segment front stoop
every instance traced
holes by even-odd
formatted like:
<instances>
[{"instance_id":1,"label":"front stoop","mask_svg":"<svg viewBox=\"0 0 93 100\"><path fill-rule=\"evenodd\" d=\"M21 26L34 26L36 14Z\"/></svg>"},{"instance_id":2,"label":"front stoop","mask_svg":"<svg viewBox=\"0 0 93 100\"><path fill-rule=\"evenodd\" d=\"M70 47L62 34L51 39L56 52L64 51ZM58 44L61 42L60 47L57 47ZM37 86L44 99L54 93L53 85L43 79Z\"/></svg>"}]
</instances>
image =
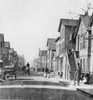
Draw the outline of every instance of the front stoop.
<instances>
[{"instance_id":1,"label":"front stoop","mask_svg":"<svg viewBox=\"0 0 93 100\"><path fill-rule=\"evenodd\" d=\"M77 88L77 92L78 91L87 95L93 97L93 89L87 89Z\"/></svg>"},{"instance_id":2,"label":"front stoop","mask_svg":"<svg viewBox=\"0 0 93 100\"><path fill-rule=\"evenodd\" d=\"M90 79L89 84L93 84L93 73L91 76L90 74Z\"/></svg>"}]
</instances>

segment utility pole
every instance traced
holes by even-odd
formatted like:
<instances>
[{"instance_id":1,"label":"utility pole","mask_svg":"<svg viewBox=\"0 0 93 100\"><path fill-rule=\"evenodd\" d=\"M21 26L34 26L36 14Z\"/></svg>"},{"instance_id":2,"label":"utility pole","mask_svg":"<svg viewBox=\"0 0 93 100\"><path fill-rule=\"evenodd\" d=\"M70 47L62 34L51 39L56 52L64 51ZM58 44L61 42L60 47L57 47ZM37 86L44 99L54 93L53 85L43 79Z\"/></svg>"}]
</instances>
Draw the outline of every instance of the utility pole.
<instances>
[{"instance_id":1,"label":"utility pole","mask_svg":"<svg viewBox=\"0 0 93 100\"><path fill-rule=\"evenodd\" d=\"M91 35L91 29L87 30L88 32L88 38L85 38L85 40L88 40L88 66L87 64L88 68L88 70L90 74L90 65L91 61L90 63L91 59L91 40L93 39L93 35Z\"/></svg>"}]
</instances>

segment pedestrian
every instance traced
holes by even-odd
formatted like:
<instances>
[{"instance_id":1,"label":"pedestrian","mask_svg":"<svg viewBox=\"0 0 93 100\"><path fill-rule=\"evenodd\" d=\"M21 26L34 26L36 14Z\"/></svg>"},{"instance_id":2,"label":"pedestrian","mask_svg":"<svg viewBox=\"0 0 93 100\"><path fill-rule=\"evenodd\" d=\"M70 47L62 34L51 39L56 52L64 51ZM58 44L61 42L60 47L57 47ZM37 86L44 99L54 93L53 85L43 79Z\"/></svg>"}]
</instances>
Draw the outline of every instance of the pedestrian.
<instances>
[{"instance_id":1,"label":"pedestrian","mask_svg":"<svg viewBox=\"0 0 93 100\"><path fill-rule=\"evenodd\" d=\"M63 72L60 72L60 76L62 79L63 73Z\"/></svg>"},{"instance_id":2,"label":"pedestrian","mask_svg":"<svg viewBox=\"0 0 93 100\"><path fill-rule=\"evenodd\" d=\"M86 76L86 82L83 84L89 84L90 78L90 74L88 73L87 72L85 78Z\"/></svg>"},{"instance_id":3,"label":"pedestrian","mask_svg":"<svg viewBox=\"0 0 93 100\"><path fill-rule=\"evenodd\" d=\"M46 79L47 75L47 71L46 73L47 69L46 67L44 70L44 76Z\"/></svg>"},{"instance_id":4,"label":"pedestrian","mask_svg":"<svg viewBox=\"0 0 93 100\"><path fill-rule=\"evenodd\" d=\"M47 71L47 78L50 78L50 72L48 68Z\"/></svg>"},{"instance_id":5,"label":"pedestrian","mask_svg":"<svg viewBox=\"0 0 93 100\"><path fill-rule=\"evenodd\" d=\"M74 74L74 85L76 85L77 77L77 68Z\"/></svg>"},{"instance_id":6,"label":"pedestrian","mask_svg":"<svg viewBox=\"0 0 93 100\"><path fill-rule=\"evenodd\" d=\"M76 82L77 80L77 85L80 85L81 73L82 68L81 67L79 63L78 64L78 65L74 75L74 84L75 86L76 84L75 80Z\"/></svg>"},{"instance_id":7,"label":"pedestrian","mask_svg":"<svg viewBox=\"0 0 93 100\"><path fill-rule=\"evenodd\" d=\"M80 85L81 73L81 66L78 62L78 66L77 73L78 71L77 76L77 84Z\"/></svg>"},{"instance_id":8,"label":"pedestrian","mask_svg":"<svg viewBox=\"0 0 93 100\"><path fill-rule=\"evenodd\" d=\"M30 75L30 65L28 61L26 68L28 75Z\"/></svg>"}]
</instances>

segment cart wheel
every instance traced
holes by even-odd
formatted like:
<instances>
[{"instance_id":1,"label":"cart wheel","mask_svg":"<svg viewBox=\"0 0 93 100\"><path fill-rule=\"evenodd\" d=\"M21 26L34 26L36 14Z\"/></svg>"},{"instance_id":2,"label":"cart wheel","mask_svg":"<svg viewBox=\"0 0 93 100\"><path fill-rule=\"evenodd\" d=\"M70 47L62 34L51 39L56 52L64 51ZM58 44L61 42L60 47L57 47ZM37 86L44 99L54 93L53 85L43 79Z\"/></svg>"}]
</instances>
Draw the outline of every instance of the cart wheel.
<instances>
[{"instance_id":1,"label":"cart wheel","mask_svg":"<svg viewBox=\"0 0 93 100\"><path fill-rule=\"evenodd\" d=\"M8 81L9 81L9 77L7 76L5 76L5 80Z\"/></svg>"},{"instance_id":2,"label":"cart wheel","mask_svg":"<svg viewBox=\"0 0 93 100\"><path fill-rule=\"evenodd\" d=\"M17 78L16 73L15 75L15 81Z\"/></svg>"}]
</instances>

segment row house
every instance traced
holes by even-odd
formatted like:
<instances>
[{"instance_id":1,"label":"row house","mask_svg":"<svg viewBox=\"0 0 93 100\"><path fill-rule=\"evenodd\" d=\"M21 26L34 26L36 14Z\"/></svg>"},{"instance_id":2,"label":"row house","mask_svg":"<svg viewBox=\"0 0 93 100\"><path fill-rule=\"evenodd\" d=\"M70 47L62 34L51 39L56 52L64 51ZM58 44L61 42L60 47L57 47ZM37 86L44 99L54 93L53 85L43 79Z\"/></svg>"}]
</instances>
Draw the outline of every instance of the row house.
<instances>
[{"instance_id":1,"label":"row house","mask_svg":"<svg viewBox=\"0 0 93 100\"><path fill-rule=\"evenodd\" d=\"M52 51L52 60L53 72L56 73L56 50L54 51Z\"/></svg>"},{"instance_id":2,"label":"row house","mask_svg":"<svg viewBox=\"0 0 93 100\"><path fill-rule=\"evenodd\" d=\"M18 66L18 56L17 51L14 50L13 59L13 64L15 64L16 69Z\"/></svg>"},{"instance_id":3,"label":"row house","mask_svg":"<svg viewBox=\"0 0 93 100\"><path fill-rule=\"evenodd\" d=\"M89 72L90 68L90 61L91 57L90 50L89 44L90 46L90 40L86 39L90 36L88 35L92 35L87 31L89 29L89 25L90 17L87 13L87 15L85 14L86 15L81 15L79 19L78 25L75 35L74 33L74 37L76 37L76 51L78 52L79 56L79 62L82 69L82 73L86 73Z\"/></svg>"},{"instance_id":4,"label":"row house","mask_svg":"<svg viewBox=\"0 0 93 100\"><path fill-rule=\"evenodd\" d=\"M16 60L17 62L17 52L13 50L11 52L10 43L10 42L4 40L4 34L0 34L0 68L4 66L12 65Z\"/></svg>"},{"instance_id":5,"label":"row house","mask_svg":"<svg viewBox=\"0 0 93 100\"><path fill-rule=\"evenodd\" d=\"M4 34L0 34L0 60L2 60L2 49L4 46Z\"/></svg>"},{"instance_id":6,"label":"row house","mask_svg":"<svg viewBox=\"0 0 93 100\"><path fill-rule=\"evenodd\" d=\"M76 52L78 52L79 57L78 57L80 65L82 68L81 72L85 74L89 73L90 75L90 83L92 83L93 85L93 61L92 63L93 55L93 14L91 17L87 14L89 13L85 13L85 15L81 15L79 19L77 28L75 34L73 36L74 38L72 39L76 40Z\"/></svg>"},{"instance_id":7,"label":"row house","mask_svg":"<svg viewBox=\"0 0 93 100\"><path fill-rule=\"evenodd\" d=\"M60 71L61 74L62 70L60 66L60 58L59 57L61 50L60 37L57 37L56 42L55 40L56 46L56 56L55 54L56 60L56 68L55 71L57 75Z\"/></svg>"},{"instance_id":8,"label":"row house","mask_svg":"<svg viewBox=\"0 0 93 100\"><path fill-rule=\"evenodd\" d=\"M47 41L47 67L50 72L56 71L55 70L56 65L55 67L56 64L54 63L56 62L55 57L56 49L56 45L55 40L57 39L53 38L48 38Z\"/></svg>"},{"instance_id":9,"label":"row house","mask_svg":"<svg viewBox=\"0 0 93 100\"><path fill-rule=\"evenodd\" d=\"M60 71L63 75L63 78L66 79L73 79L74 78L75 66L75 60L73 56L75 55L71 56L70 57L71 53L70 55L71 52L70 52L72 48L75 49L75 45L73 45L71 39L72 35L74 32L77 26L77 22L79 22L77 20L67 19L60 19L60 21L58 31L60 34L59 49L60 49L59 52L59 67Z\"/></svg>"},{"instance_id":10,"label":"row house","mask_svg":"<svg viewBox=\"0 0 93 100\"><path fill-rule=\"evenodd\" d=\"M89 47L90 49L89 48L90 58L90 70L89 70L92 75L93 75L93 61L92 63L93 55L93 13L92 15L89 22L89 27L88 31L89 35L88 39L89 43Z\"/></svg>"},{"instance_id":11,"label":"row house","mask_svg":"<svg viewBox=\"0 0 93 100\"><path fill-rule=\"evenodd\" d=\"M15 67L15 69L19 69L19 67L22 67L17 65L19 65L19 60L18 62L19 58L18 60L18 55L16 51L15 52L14 48L10 48L9 51L9 65L12 65L10 66L14 65Z\"/></svg>"},{"instance_id":12,"label":"row house","mask_svg":"<svg viewBox=\"0 0 93 100\"><path fill-rule=\"evenodd\" d=\"M50 70L48 71L53 71L58 74L59 73L63 74L62 75L62 78L69 80L73 80L74 79L75 71L77 70L78 64L79 63L81 67L82 70L81 70L83 74L89 73L92 77L93 73L93 61L92 63L93 55L93 15L90 17L87 12L83 15L80 15L79 19L78 20L68 19L60 19L59 28L58 26L58 31L60 34L60 36L55 39L56 38L48 38L47 40L47 44L46 63L46 67Z\"/></svg>"},{"instance_id":13,"label":"row house","mask_svg":"<svg viewBox=\"0 0 93 100\"><path fill-rule=\"evenodd\" d=\"M3 54L2 58L4 66L6 66L10 64L9 59L9 52L10 46L10 42L6 42L5 40L4 45L2 48L2 56Z\"/></svg>"},{"instance_id":14,"label":"row house","mask_svg":"<svg viewBox=\"0 0 93 100\"><path fill-rule=\"evenodd\" d=\"M91 17L89 17L88 24L85 25L88 25L87 32L86 32L86 36L84 38L86 42L83 43L83 44L86 44L85 46L86 46L86 51L87 51L87 58L85 58L85 62L84 61L81 61L81 57L80 57L80 60L82 65L82 69L85 73L89 73L90 74L90 85L91 83L93 84L93 62L92 62L92 59L93 59L93 13ZM83 60L84 60L84 57ZM83 50L84 51L84 50ZM79 52L80 52L80 51ZM80 55L81 56L81 55ZM85 66L84 66L85 65Z\"/></svg>"},{"instance_id":15,"label":"row house","mask_svg":"<svg viewBox=\"0 0 93 100\"><path fill-rule=\"evenodd\" d=\"M25 66L25 60L24 55L17 55L18 68L23 68L21 67Z\"/></svg>"},{"instance_id":16,"label":"row house","mask_svg":"<svg viewBox=\"0 0 93 100\"><path fill-rule=\"evenodd\" d=\"M82 73L87 74L85 73L90 73L91 76L93 73L93 61L92 63L93 55L93 42L92 44L93 40L92 41L93 37L93 14L91 18L87 13L84 15L80 15L79 20L62 19L60 22L59 26L60 38L61 39L57 38L56 43L56 45L59 45L59 47L57 47L56 52L58 52L56 56L57 56L57 60L59 60L57 65L57 69L60 69L57 71L62 71L63 73L63 78L65 79L72 80L74 79L74 75L77 68L77 63L79 63L80 64ZM60 46L61 45L63 46ZM60 50L61 49L63 50ZM61 67L63 68L60 68Z\"/></svg>"},{"instance_id":17,"label":"row house","mask_svg":"<svg viewBox=\"0 0 93 100\"><path fill-rule=\"evenodd\" d=\"M46 55L47 54L47 50L39 50L39 54L40 64L41 68L46 68L47 66L47 62L46 64L47 60Z\"/></svg>"},{"instance_id":18,"label":"row house","mask_svg":"<svg viewBox=\"0 0 93 100\"><path fill-rule=\"evenodd\" d=\"M9 51L9 57L10 65L11 65L15 62L14 57L14 48L10 48Z\"/></svg>"},{"instance_id":19,"label":"row house","mask_svg":"<svg viewBox=\"0 0 93 100\"><path fill-rule=\"evenodd\" d=\"M3 58L2 51L2 47L4 47L4 35L2 34L0 34L0 69L3 65L3 63L2 56Z\"/></svg>"}]
</instances>

